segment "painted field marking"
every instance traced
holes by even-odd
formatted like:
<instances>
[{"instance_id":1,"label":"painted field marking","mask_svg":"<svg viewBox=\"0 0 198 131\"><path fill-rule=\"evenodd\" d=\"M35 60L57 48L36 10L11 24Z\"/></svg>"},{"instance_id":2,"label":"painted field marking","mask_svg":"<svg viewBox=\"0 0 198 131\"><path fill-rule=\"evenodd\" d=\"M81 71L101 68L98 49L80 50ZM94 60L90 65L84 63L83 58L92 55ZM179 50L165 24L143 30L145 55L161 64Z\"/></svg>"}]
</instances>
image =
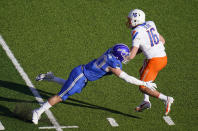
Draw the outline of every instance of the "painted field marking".
<instances>
[{"instance_id":1,"label":"painted field marking","mask_svg":"<svg viewBox=\"0 0 198 131\"><path fill-rule=\"evenodd\" d=\"M1 122L0 120L0 130L5 130L5 129L2 123Z\"/></svg>"},{"instance_id":2,"label":"painted field marking","mask_svg":"<svg viewBox=\"0 0 198 131\"><path fill-rule=\"evenodd\" d=\"M11 51L6 43L3 39L1 35L0 36L0 43L2 47L5 51L7 55L12 62L15 67L25 82L26 84L29 88L33 94L35 98L38 102L41 106L43 102L44 102L38 91L36 89L30 80L28 76L20 65L15 57ZM47 115L49 119L54 126L57 131L62 131L62 129L61 129L59 124L50 110L48 110L44 112L47 114Z\"/></svg>"},{"instance_id":3,"label":"painted field marking","mask_svg":"<svg viewBox=\"0 0 198 131\"><path fill-rule=\"evenodd\" d=\"M57 127L52 126L50 127L39 127L39 129L55 129ZM80 128L77 126L60 126L60 128Z\"/></svg>"},{"instance_id":4,"label":"painted field marking","mask_svg":"<svg viewBox=\"0 0 198 131\"><path fill-rule=\"evenodd\" d=\"M113 128L114 127L118 127L119 126L117 122L116 122L114 118L107 118L107 119Z\"/></svg>"},{"instance_id":5,"label":"painted field marking","mask_svg":"<svg viewBox=\"0 0 198 131\"><path fill-rule=\"evenodd\" d=\"M163 116L163 118L168 125L174 125L176 124L172 121L171 117L167 116Z\"/></svg>"}]
</instances>

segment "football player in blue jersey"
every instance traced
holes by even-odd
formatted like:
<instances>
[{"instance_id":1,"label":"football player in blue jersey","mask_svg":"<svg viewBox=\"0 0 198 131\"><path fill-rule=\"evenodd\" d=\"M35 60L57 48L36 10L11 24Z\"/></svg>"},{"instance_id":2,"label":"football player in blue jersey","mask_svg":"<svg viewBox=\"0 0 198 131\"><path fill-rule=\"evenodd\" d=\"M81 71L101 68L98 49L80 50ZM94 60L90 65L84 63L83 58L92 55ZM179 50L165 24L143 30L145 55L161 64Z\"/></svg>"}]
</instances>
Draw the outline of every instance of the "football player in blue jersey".
<instances>
[{"instance_id":1,"label":"football player in blue jersey","mask_svg":"<svg viewBox=\"0 0 198 131\"><path fill-rule=\"evenodd\" d=\"M42 113L50 108L54 105L62 101L64 101L70 96L76 93L80 93L81 91L86 85L88 81L93 81L97 80L106 75L114 74L129 83L134 84L139 86L142 85L151 90L155 90L155 88L157 88L156 84L151 82L144 82L137 79L129 75L123 71L122 70L122 63L127 63L130 51L127 45L123 44L116 44L111 48L106 51L102 56L97 59L92 60L92 61L85 65L80 65L74 68L71 72L68 79L66 80L54 76L52 72L49 72L45 74L41 74L37 76L36 80L39 81L45 80L54 82L58 83L63 86L62 87L61 91L56 95L48 99L48 101L43 104L40 108L33 110L32 122L35 124L38 124L38 121Z\"/></svg>"}]
</instances>

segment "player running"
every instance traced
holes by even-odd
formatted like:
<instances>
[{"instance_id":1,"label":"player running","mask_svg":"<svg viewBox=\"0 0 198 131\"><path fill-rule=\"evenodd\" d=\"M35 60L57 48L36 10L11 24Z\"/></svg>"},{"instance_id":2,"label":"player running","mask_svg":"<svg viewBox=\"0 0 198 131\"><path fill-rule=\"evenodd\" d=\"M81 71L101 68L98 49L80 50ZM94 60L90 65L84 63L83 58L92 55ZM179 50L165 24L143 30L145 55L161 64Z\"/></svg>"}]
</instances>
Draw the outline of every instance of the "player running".
<instances>
[{"instance_id":1,"label":"player running","mask_svg":"<svg viewBox=\"0 0 198 131\"><path fill-rule=\"evenodd\" d=\"M128 19L127 26L132 29L131 33L132 37L132 45L130 53L129 59L133 59L136 55L138 53L143 52L143 53L146 58L144 61L143 65L140 70L140 79L143 81L153 81L155 80L157 76L159 71L163 69L166 66L167 62L167 58L164 45L165 41L163 37L159 34L155 25L153 21L145 21L145 14L142 10L136 9L132 10L131 10L128 16ZM171 104L172 104L174 100L173 98L160 93L155 90L151 95L162 100L165 102L165 116L166 114L167 116L170 111ZM138 88L144 93L144 99L142 103L134 110L139 111L144 111L142 110L147 109L151 108L151 104L149 100L148 92L146 90L145 86L142 85Z\"/></svg>"},{"instance_id":2,"label":"player running","mask_svg":"<svg viewBox=\"0 0 198 131\"><path fill-rule=\"evenodd\" d=\"M45 80L54 82L58 83L63 86L62 87L61 91L56 95L48 99L48 101L43 104L40 108L33 110L32 122L35 124L38 124L38 121L42 113L50 108L54 105L62 101L64 101L70 96L76 93L80 93L81 91L86 85L88 81L93 81L97 80L106 75L113 74L132 84L145 86L146 89L151 90L155 90L155 88L157 88L155 83L149 82L144 82L137 79L129 75L123 71L122 70L122 63L126 63L127 61L127 57L129 57L129 47L124 44L116 44L111 48L106 51L102 56L97 59L95 59L87 64L85 65L80 65L74 68L71 72L68 79L66 80L56 77L50 72L46 74L41 74L37 76L36 80L39 81Z\"/></svg>"}]
</instances>

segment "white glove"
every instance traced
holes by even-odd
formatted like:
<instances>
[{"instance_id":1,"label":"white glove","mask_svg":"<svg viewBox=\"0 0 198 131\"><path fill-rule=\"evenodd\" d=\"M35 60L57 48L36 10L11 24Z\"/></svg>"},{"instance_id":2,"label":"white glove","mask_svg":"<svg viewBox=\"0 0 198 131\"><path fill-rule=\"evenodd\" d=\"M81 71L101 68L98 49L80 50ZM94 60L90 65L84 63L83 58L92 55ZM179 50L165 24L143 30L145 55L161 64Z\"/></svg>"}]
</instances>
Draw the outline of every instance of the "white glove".
<instances>
[{"instance_id":1,"label":"white glove","mask_svg":"<svg viewBox=\"0 0 198 131\"><path fill-rule=\"evenodd\" d=\"M153 84L152 81L147 81L149 82L143 82L145 83L144 87L145 86L153 91L156 90L157 86L154 82Z\"/></svg>"}]
</instances>

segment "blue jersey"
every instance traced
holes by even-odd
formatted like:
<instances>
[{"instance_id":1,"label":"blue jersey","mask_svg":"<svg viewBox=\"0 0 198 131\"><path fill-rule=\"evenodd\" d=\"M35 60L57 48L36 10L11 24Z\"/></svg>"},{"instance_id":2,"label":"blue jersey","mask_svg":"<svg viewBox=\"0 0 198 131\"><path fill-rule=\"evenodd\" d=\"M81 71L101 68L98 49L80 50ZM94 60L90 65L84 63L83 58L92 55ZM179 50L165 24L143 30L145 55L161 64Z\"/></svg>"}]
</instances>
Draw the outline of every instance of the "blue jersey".
<instances>
[{"instance_id":1,"label":"blue jersey","mask_svg":"<svg viewBox=\"0 0 198 131\"><path fill-rule=\"evenodd\" d=\"M102 56L97 59L95 59L84 66L84 74L89 81L93 81L97 80L105 75L108 75L113 73L108 72L108 69L106 68L110 67L114 68L118 68L122 69L122 64L119 60L115 58L111 52L112 52L112 48L111 48L107 50Z\"/></svg>"}]
</instances>

